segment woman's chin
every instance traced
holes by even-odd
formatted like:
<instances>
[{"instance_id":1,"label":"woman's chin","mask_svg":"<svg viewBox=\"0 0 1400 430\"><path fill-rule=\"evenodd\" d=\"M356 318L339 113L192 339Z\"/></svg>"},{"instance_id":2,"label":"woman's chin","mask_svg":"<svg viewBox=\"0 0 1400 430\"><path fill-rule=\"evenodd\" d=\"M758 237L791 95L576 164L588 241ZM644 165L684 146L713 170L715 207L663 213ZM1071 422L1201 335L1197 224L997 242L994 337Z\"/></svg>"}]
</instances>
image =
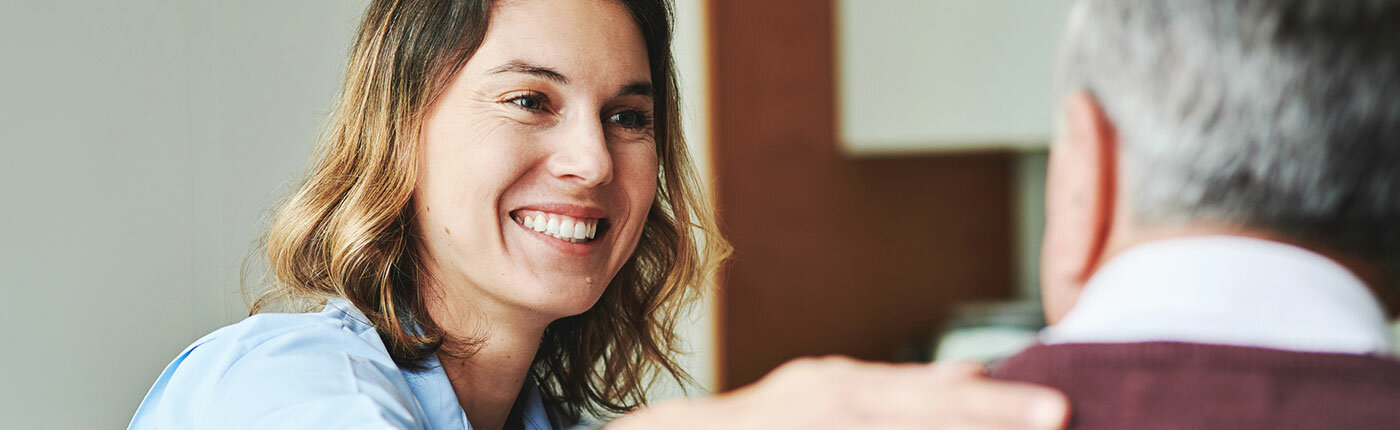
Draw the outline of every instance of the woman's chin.
<instances>
[{"instance_id":1,"label":"woman's chin","mask_svg":"<svg viewBox=\"0 0 1400 430\"><path fill-rule=\"evenodd\" d=\"M585 276L581 278L575 275L555 274L556 276L544 276L531 288L526 288L517 299L522 306L535 313L556 319L580 314L587 311L595 305L606 288L607 282L600 277Z\"/></svg>"}]
</instances>

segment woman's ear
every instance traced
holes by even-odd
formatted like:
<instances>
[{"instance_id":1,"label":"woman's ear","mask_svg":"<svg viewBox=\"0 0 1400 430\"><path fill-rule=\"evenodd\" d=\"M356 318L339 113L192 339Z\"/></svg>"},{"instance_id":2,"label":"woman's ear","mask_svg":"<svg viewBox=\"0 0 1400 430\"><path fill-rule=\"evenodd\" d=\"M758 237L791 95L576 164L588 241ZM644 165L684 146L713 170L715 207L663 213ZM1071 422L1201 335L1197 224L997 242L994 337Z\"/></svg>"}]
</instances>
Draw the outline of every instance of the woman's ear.
<instances>
[{"instance_id":1,"label":"woman's ear","mask_svg":"<svg viewBox=\"0 0 1400 430\"><path fill-rule=\"evenodd\" d=\"M1115 129L1091 94L1081 92L1069 96L1065 101L1059 135L1051 150L1046 196L1046 226L1041 259L1042 289L1047 319L1053 324L1072 307L1080 291L1100 262L1113 224L1117 168L1117 137Z\"/></svg>"}]
</instances>

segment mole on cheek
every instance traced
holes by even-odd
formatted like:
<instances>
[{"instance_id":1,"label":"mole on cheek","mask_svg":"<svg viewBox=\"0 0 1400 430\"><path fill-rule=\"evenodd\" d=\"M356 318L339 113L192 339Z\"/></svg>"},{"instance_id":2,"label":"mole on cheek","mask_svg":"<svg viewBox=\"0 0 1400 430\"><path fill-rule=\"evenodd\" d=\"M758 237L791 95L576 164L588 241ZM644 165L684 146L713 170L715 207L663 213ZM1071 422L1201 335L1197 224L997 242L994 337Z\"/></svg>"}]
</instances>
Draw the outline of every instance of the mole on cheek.
<instances>
[{"instance_id":1,"label":"mole on cheek","mask_svg":"<svg viewBox=\"0 0 1400 430\"><path fill-rule=\"evenodd\" d=\"M444 230L447 235L451 235L450 230L447 226L444 226Z\"/></svg>"}]
</instances>

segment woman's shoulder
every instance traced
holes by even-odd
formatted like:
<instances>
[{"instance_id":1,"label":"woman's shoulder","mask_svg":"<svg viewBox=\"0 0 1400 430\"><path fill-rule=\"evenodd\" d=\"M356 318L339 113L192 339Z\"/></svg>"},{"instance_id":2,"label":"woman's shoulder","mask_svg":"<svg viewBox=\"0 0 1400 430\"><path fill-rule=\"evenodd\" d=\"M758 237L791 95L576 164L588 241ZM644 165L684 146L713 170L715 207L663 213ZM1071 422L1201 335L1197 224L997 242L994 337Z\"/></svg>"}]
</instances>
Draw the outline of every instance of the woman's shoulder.
<instances>
[{"instance_id":1,"label":"woman's shoulder","mask_svg":"<svg viewBox=\"0 0 1400 430\"><path fill-rule=\"evenodd\" d=\"M343 301L332 301L319 313L269 313L253 315L239 322L219 329L197 340L184 350L170 365L178 376L193 374L192 370L213 368L231 372L246 367L296 367L303 363L311 363L328 360L352 359L356 361L378 363L396 367L374 328L361 313ZM203 371L196 376L209 377L220 376L224 371L213 375Z\"/></svg>"},{"instance_id":2,"label":"woman's shoulder","mask_svg":"<svg viewBox=\"0 0 1400 430\"><path fill-rule=\"evenodd\" d=\"M366 419L395 428L416 428L422 425L416 417L423 415L409 385L373 328L357 310L342 301L331 301L322 312L298 314L259 314L218 330L194 342L170 363L150 390L131 423L131 428L262 428L275 422L275 427L337 427L335 423Z\"/></svg>"},{"instance_id":3,"label":"woman's shoulder","mask_svg":"<svg viewBox=\"0 0 1400 430\"><path fill-rule=\"evenodd\" d=\"M214 353L236 357L262 349L273 349L284 352L297 352L293 356L309 354L314 356L327 352L325 346L341 346L330 350L362 354L389 359L387 351L374 328L361 313L344 301L335 300L328 303L321 312L313 313L266 313L253 315L239 322L219 329L196 341L187 349L187 353L198 351L202 356Z\"/></svg>"}]
</instances>

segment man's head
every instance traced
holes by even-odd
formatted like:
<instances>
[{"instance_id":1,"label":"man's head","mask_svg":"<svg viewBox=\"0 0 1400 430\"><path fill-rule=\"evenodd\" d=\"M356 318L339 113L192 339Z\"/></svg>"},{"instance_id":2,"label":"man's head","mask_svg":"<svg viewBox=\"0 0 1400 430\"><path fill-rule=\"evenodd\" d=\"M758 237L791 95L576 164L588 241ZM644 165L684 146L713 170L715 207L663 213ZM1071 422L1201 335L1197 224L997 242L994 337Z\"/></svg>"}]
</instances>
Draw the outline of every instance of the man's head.
<instances>
[{"instance_id":1,"label":"man's head","mask_svg":"<svg viewBox=\"0 0 1400 430\"><path fill-rule=\"evenodd\" d=\"M1353 258L1382 273L1400 270L1400 0L1078 0L1072 10L1062 52L1060 84L1064 98L1059 134L1052 150L1042 271L1047 313L1053 323L1070 308L1090 275L1111 255L1131 245L1155 238L1206 233L1235 232L1289 241L1344 258ZM1383 297L1394 298L1395 282L1372 282Z\"/></svg>"}]
</instances>

